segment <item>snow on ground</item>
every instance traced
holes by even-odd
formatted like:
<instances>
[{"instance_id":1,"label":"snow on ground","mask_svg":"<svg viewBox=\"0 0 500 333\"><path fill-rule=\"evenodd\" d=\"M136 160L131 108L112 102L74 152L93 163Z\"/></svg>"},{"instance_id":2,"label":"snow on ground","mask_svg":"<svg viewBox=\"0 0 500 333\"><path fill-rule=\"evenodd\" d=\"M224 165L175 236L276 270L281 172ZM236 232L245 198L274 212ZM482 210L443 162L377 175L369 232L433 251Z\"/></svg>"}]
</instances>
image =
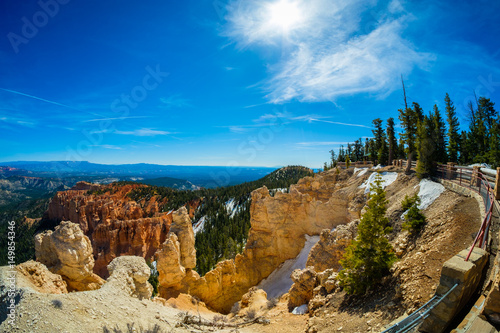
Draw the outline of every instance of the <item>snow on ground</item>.
<instances>
[{"instance_id":1,"label":"snow on ground","mask_svg":"<svg viewBox=\"0 0 500 333\"><path fill-rule=\"evenodd\" d=\"M275 192L288 193L288 188L275 188L273 189L269 189L269 192L273 194L277 193Z\"/></svg>"},{"instance_id":2,"label":"snow on ground","mask_svg":"<svg viewBox=\"0 0 500 333\"><path fill-rule=\"evenodd\" d=\"M423 210L430 206L445 190L444 186L440 184L427 179L422 179L419 184L420 187L418 195L421 200L421 202L418 208Z\"/></svg>"},{"instance_id":3,"label":"snow on ground","mask_svg":"<svg viewBox=\"0 0 500 333\"><path fill-rule=\"evenodd\" d=\"M377 164L379 165L372 167L372 169L377 170L377 169L381 169L383 166L381 164Z\"/></svg>"},{"instance_id":4,"label":"snow on ground","mask_svg":"<svg viewBox=\"0 0 500 333\"><path fill-rule=\"evenodd\" d=\"M307 313L308 311L308 306L307 304L303 304L303 305L296 307L293 309L292 314L298 315L302 315Z\"/></svg>"},{"instance_id":5,"label":"snow on ground","mask_svg":"<svg viewBox=\"0 0 500 333\"><path fill-rule=\"evenodd\" d=\"M383 188L391 184L397 179L398 173L394 172L382 172L380 174L382 178L382 184L381 184ZM363 184L358 187L361 188L365 188L365 194L369 193L371 184L373 183L377 174L378 173L374 172L370 176Z\"/></svg>"},{"instance_id":6,"label":"snow on ground","mask_svg":"<svg viewBox=\"0 0 500 333\"><path fill-rule=\"evenodd\" d=\"M199 232L203 231L203 230L205 223L206 219L206 215L202 217L201 217L198 222L194 225L193 226L193 230L195 235Z\"/></svg>"},{"instance_id":7,"label":"snow on ground","mask_svg":"<svg viewBox=\"0 0 500 333\"><path fill-rule=\"evenodd\" d=\"M265 291L266 291L268 299L271 299L280 296L289 291L293 283L290 277L291 273L296 269L304 269L306 264L309 253L311 249L319 240L319 236L312 236L306 235L306 241L304 247L296 258L287 260L257 286Z\"/></svg>"},{"instance_id":8,"label":"snow on ground","mask_svg":"<svg viewBox=\"0 0 500 333\"><path fill-rule=\"evenodd\" d=\"M354 174L355 174L360 171L361 171L358 175L357 173L357 177L364 176L362 175L366 174L369 169L370 168L356 168L355 166L354 170Z\"/></svg>"},{"instance_id":9,"label":"snow on ground","mask_svg":"<svg viewBox=\"0 0 500 333\"><path fill-rule=\"evenodd\" d=\"M239 205L236 205L236 200L233 198L231 199L225 203L226 209L231 218L233 218L238 211L239 211L240 207Z\"/></svg>"}]
</instances>

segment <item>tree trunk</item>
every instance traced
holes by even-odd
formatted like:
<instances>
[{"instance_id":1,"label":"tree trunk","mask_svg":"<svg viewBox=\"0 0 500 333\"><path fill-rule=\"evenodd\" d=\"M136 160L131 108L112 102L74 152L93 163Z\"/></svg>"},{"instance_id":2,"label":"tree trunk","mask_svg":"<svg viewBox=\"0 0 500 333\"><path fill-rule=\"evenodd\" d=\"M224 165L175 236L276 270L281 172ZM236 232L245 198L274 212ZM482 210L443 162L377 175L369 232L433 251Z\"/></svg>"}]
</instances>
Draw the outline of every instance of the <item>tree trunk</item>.
<instances>
[{"instance_id":1,"label":"tree trunk","mask_svg":"<svg viewBox=\"0 0 500 333\"><path fill-rule=\"evenodd\" d=\"M413 152L410 152L408 155L407 165L405 170L405 174L409 175L411 172L411 163L412 165Z\"/></svg>"}]
</instances>

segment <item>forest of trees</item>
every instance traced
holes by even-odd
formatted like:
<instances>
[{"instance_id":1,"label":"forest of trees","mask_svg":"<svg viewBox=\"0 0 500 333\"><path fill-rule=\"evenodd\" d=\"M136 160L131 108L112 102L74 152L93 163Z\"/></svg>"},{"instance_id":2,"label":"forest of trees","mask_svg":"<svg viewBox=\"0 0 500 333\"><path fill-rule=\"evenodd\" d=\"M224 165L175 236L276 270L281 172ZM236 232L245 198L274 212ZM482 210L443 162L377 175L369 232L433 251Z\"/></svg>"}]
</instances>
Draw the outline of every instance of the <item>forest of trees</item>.
<instances>
[{"instance_id":1,"label":"forest of trees","mask_svg":"<svg viewBox=\"0 0 500 333\"><path fill-rule=\"evenodd\" d=\"M313 170L300 166L289 166L274 171L268 175L258 180L233 186L213 189L202 189L194 191L182 191L164 187L151 186L138 188L132 191L129 195L132 200L138 201L156 195L161 202L164 197L168 199L164 206L160 207L163 212L179 208L187 203L201 198L200 205L195 213L193 224L199 223L201 217L205 219L204 230L197 233L195 244L197 255L197 264L196 271L202 275L211 270L219 261L234 258L237 254L242 252L244 247L250 226L250 207L251 201L250 192L265 185L270 189L286 189L303 177L313 175ZM227 210L227 203L232 200L235 207L239 207L234 213Z\"/></svg>"},{"instance_id":2,"label":"forest of trees","mask_svg":"<svg viewBox=\"0 0 500 333\"><path fill-rule=\"evenodd\" d=\"M453 162L463 165L473 163L487 163L494 167L500 166L500 119L493 102L489 98L481 97L468 104L467 117L469 125L467 129L461 129L455 106L447 93L444 99L444 114L435 104L432 110L427 115L418 103L413 102L411 106L407 106L405 94L405 107L398 110L401 130L398 141L394 118L387 119L385 128L382 119L378 118L373 120L372 138L363 140L361 138L345 146L341 145L338 153L331 150L330 162L324 164L325 170L336 166L337 162L373 161L383 165L390 165L394 159L418 160L417 173L420 177L427 177L432 173L437 163Z\"/></svg>"}]
</instances>

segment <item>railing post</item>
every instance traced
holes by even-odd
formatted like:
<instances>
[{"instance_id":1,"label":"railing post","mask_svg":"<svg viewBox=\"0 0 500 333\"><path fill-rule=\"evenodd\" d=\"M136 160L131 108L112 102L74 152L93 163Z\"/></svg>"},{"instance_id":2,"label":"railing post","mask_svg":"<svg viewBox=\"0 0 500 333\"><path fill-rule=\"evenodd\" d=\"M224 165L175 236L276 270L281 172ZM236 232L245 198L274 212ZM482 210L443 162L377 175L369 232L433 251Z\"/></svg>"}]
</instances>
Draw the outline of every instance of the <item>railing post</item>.
<instances>
[{"instance_id":1,"label":"railing post","mask_svg":"<svg viewBox=\"0 0 500 333\"><path fill-rule=\"evenodd\" d=\"M500 167L497 167L496 180L495 179L494 195L496 200L500 200Z\"/></svg>"},{"instance_id":2,"label":"railing post","mask_svg":"<svg viewBox=\"0 0 500 333\"><path fill-rule=\"evenodd\" d=\"M478 166L473 166L473 170L471 178L470 183L471 186L478 187L480 182L479 175L480 167Z\"/></svg>"},{"instance_id":3,"label":"railing post","mask_svg":"<svg viewBox=\"0 0 500 333\"><path fill-rule=\"evenodd\" d=\"M456 163L452 162L448 162L447 164L446 171L446 179L452 180L455 178L456 170L456 166L455 168Z\"/></svg>"}]
</instances>

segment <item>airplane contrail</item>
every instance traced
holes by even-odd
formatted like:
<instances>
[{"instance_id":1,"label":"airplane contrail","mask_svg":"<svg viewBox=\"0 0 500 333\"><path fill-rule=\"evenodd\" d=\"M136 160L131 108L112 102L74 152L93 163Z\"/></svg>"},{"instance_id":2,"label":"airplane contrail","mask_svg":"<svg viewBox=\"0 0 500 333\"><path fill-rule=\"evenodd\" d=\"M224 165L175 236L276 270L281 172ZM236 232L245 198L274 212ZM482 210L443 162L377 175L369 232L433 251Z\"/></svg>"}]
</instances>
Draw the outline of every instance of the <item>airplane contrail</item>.
<instances>
[{"instance_id":1,"label":"airplane contrail","mask_svg":"<svg viewBox=\"0 0 500 333\"><path fill-rule=\"evenodd\" d=\"M8 89L0 88L0 90L23 96L42 101L52 104L68 108L78 111L82 111L80 110L75 108L64 104L53 101L52 101L35 96L12 90Z\"/></svg>"},{"instance_id":2,"label":"airplane contrail","mask_svg":"<svg viewBox=\"0 0 500 333\"><path fill-rule=\"evenodd\" d=\"M312 121L322 122L327 123L340 125L347 126L359 127L371 129L374 128L369 126L358 124L352 124L339 122L331 121L316 119L309 119Z\"/></svg>"}]
</instances>

